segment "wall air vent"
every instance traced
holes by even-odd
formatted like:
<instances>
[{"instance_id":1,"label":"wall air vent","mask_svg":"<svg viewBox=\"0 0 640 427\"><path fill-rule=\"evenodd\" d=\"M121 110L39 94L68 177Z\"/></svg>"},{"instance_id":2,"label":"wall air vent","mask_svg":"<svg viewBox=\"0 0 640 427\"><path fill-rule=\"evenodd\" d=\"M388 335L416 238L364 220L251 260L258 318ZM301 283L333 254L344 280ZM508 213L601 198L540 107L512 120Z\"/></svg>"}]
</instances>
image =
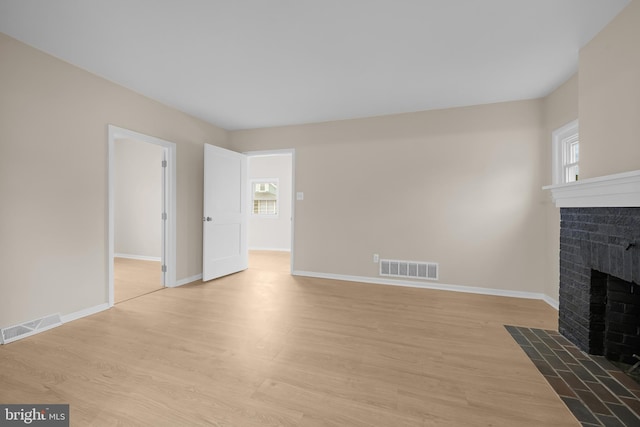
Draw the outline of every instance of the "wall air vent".
<instances>
[{"instance_id":1,"label":"wall air vent","mask_svg":"<svg viewBox=\"0 0 640 427\"><path fill-rule=\"evenodd\" d=\"M6 344L50 329L61 325L62 323L61 318L59 314L53 314L39 319L0 329L0 344Z\"/></svg>"},{"instance_id":2,"label":"wall air vent","mask_svg":"<svg viewBox=\"0 0 640 427\"><path fill-rule=\"evenodd\" d=\"M381 259L379 263L380 271L380 276L430 280L438 280L438 263L429 262L406 261Z\"/></svg>"}]
</instances>

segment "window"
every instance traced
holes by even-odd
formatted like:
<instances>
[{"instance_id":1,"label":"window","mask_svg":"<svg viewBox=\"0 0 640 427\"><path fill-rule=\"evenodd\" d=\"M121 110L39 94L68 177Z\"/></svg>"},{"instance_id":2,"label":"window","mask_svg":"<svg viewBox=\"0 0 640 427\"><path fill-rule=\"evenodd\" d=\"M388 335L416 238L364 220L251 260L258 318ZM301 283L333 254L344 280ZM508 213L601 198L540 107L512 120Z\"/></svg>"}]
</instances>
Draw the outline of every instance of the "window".
<instances>
[{"instance_id":1,"label":"window","mask_svg":"<svg viewBox=\"0 0 640 427\"><path fill-rule=\"evenodd\" d=\"M251 182L252 194L252 214L256 215L276 217L278 214L278 179L262 179L260 180L254 180Z\"/></svg>"},{"instance_id":2,"label":"window","mask_svg":"<svg viewBox=\"0 0 640 427\"><path fill-rule=\"evenodd\" d=\"M579 146L578 133L562 140L564 154L563 169L563 177L565 183L577 181L579 176L579 167L578 163L579 159Z\"/></svg>"},{"instance_id":3,"label":"window","mask_svg":"<svg viewBox=\"0 0 640 427\"><path fill-rule=\"evenodd\" d=\"M560 128L553 132L552 136L553 152L553 184L563 184L577 181L579 177L579 132L578 121L576 120Z\"/></svg>"}]
</instances>

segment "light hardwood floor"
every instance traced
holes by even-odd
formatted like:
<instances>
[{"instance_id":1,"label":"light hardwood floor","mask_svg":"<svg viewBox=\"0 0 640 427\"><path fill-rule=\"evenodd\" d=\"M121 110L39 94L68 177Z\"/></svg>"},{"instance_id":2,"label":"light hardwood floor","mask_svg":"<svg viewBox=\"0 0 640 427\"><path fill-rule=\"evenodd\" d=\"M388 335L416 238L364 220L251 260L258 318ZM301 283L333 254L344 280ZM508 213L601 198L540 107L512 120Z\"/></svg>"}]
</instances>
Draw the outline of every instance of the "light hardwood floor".
<instances>
[{"instance_id":1,"label":"light hardwood floor","mask_svg":"<svg viewBox=\"0 0 640 427\"><path fill-rule=\"evenodd\" d=\"M462 426L580 426L502 325L507 324L554 329L558 313L543 302L450 292L355 283L289 276L286 253L252 253L249 270L214 281L165 289L123 302L107 311L63 325L59 328L0 347L0 403L70 403L73 426L151 425L156 426Z\"/></svg>"},{"instance_id":2,"label":"light hardwood floor","mask_svg":"<svg viewBox=\"0 0 640 427\"><path fill-rule=\"evenodd\" d=\"M161 263L158 261L149 261L115 257L114 260L114 300L116 304L163 288L161 276Z\"/></svg>"}]
</instances>

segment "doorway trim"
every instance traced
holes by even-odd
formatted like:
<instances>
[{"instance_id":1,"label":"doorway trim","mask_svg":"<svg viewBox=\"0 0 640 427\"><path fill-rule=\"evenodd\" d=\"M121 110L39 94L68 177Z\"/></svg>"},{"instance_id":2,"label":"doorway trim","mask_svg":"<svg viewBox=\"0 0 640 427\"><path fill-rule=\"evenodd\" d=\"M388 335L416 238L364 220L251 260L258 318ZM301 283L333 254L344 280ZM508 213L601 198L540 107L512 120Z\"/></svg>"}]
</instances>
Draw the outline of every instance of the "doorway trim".
<instances>
[{"instance_id":1,"label":"doorway trim","mask_svg":"<svg viewBox=\"0 0 640 427\"><path fill-rule=\"evenodd\" d=\"M163 223L162 260L166 268L163 285L167 287L176 287L176 148L177 144L148 135L122 128L109 124L108 129L108 252L107 256L108 274L108 306L113 307L115 298L114 291L114 265L115 243L115 142L119 139L131 139L164 147L166 163L166 171L164 175L162 204L167 219Z\"/></svg>"},{"instance_id":2,"label":"doorway trim","mask_svg":"<svg viewBox=\"0 0 640 427\"><path fill-rule=\"evenodd\" d=\"M296 162L295 149L285 149L265 150L244 152L244 154L249 157L258 157L277 156L290 155L292 167L291 174L291 221L290 264L290 272L292 275L294 270L295 244L295 221L296 187L295 180ZM249 195L250 193L249 188L247 190Z\"/></svg>"}]
</instances>

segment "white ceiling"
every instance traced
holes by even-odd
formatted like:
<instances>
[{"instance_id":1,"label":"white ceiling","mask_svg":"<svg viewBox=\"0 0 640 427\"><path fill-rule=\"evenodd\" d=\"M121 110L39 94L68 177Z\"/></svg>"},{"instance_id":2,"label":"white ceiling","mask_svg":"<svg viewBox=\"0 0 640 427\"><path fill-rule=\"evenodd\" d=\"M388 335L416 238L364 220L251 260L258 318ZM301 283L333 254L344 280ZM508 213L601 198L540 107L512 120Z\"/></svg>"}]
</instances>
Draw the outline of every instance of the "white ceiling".
<instances>
[{"instance_id":1,"label":"white ceiling","mask_svg":"<svg viewBox=\"0 0 640 427\"><path fill-rule=\"evenodd\" d=\"M0 31L98 75L223 128L233 130L353 118L540 97L545 96L577 71L578 51L630 2L627 0L0 0Z\"/></svg>"}]
</instances>

